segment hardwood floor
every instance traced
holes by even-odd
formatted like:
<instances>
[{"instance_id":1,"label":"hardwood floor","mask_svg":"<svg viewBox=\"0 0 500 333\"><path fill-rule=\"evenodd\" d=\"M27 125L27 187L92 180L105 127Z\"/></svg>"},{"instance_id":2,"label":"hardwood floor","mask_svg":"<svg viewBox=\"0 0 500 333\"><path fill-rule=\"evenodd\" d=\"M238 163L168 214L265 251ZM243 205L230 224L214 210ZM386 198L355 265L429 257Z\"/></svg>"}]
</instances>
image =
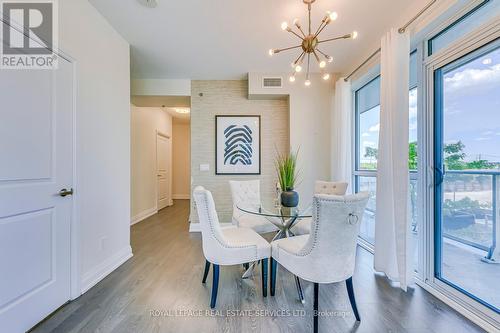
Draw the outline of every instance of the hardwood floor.
<instances>
[{"instance_id":1,"label":"hardwood floor","mask_svg":"<svg viewBox=\"0 0 500 333\"><path fill-rule=\"evenodd\" d=\"M35 328L32 332L120 332L191 332L195 333L214 332L312 332L312 313L313 283L303 282L306 304L298 302L295 284L291 274L279 267L275 297L262 298L260 266L254 273L253 279L241 280L243 267L239 266L221 267L219 290L216 309L211 312L209 306L212 275L210 271L206 286L201 283L205 261L202 254L200 233L188 233L189 201L177 200L174 205L133 226L131 234L134 256L127 262L78 299L67 304ZM325 313L319 320L319 332L425 332L466 333L483 331L418 286L406 293L392 286L386 279L373 273L372 254L358 248L356 270L353 280L361 322L357 325L350 308L345 284L320 285L319 310Z\"/></svg>"}]
</instances>

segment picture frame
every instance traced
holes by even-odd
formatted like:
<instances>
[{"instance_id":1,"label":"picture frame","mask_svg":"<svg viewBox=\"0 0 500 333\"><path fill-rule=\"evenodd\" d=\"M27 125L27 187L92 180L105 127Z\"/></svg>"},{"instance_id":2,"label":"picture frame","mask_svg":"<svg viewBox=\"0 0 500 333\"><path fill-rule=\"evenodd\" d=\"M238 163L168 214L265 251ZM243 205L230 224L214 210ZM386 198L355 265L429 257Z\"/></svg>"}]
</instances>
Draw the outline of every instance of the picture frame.
<instances>
[{"instance_id":1,"label":"picture frame","mask_svg":"<svg viewBox=\"0 0 500 333\"><path fill-rule=\"evenodd\" d=\"M215 171L216 175L261 175L261 115L215 115Z\"/></svg>"}]
</instances>

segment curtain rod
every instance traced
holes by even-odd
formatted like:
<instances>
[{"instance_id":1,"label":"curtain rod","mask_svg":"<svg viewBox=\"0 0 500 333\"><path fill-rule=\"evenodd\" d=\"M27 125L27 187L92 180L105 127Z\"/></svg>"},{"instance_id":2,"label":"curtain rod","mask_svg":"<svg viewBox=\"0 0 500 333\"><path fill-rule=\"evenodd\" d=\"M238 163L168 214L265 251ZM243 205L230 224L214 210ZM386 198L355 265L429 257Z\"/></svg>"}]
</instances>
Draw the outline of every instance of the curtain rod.
<instances>
[{"instance_id":1,"label":"curtain rod","mask_svg":"<svg viewBox=\"0 0 500 333\"><path fill-rule=\"evenodd\" d=\"M433 0L430 2L421 10L404 25L397 30L401 34L406 32L406 29L428 9L438 0ZM345 78L343 79L346 83L352 75L353 75L368 62L381 51L381 47L373 53L362 63L357 67Z\"/></svg>"}]
</instances>

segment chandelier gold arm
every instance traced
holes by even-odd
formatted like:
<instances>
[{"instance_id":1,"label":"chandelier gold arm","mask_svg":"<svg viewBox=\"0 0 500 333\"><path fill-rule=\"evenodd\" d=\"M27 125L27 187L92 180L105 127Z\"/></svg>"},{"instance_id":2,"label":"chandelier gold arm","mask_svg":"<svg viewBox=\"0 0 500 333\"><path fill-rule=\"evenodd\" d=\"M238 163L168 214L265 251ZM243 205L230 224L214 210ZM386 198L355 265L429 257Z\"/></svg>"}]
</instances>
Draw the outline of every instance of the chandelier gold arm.
<instances>
[{"instance_id":1,"label":"chandelier gold arm","mask_svg":"<svg viewBox=\"0 0 500 333\"><path fill-rule=\"evenodd\" d=\"M307 71L306 78L309 79L310 65L310 55L312 54L308 53L307 56L308 57L307 60Z\"/></svg>"},{"instance_id":2,"label":"chandelier gold arm","mask_svg":"<svg viewBox=\"0 0 500 333\"><path fill-rule=\"evenodd\" d=\"M300 25L298 25L296 24L297 27L302 34L304 39L306 36Z\"/></svg>"},{"instance_id":3,"label":"chandelier gold arm","mask_svg":"<svg viewBox=\"0 0 500 333\"><path fill-rule=\"evenodd\" d=\"M322 54L328 61L330 58L330 56L323 52L318 48L315 49L315 50Z\"/></svg>"},{"instance_id":4,"label":"chandelier gold arm","mask_svg":"<svg viewBox=\"0 0 500 333\"><path fill-rule=\"evenodd\" d=\"M293 46L280 49L273 49L273 51L275 54L280 52L289 50L297 48L302 47L302 45L296 45L298 46Z\"/></svg>"},{"instance_id":5,"label":"chandelier gold arm","mask_svg":"<svg viewBox=\"0 0 500 333\"><path fill-rule=\"evenodd\" d=\"M291 33L296 36L300 39L303 40L303 37L298 34L295 32L289 27L286 29L286 31Z\"/></svg>"},{"instance_id":6,"label":"chandelier gold arm","mask_svg":"<svg viewBox=\"0 0 500 333\"><path fill-rule=\"evenodd\" d=\"M316 37L325 29L328 24L326 20L324 19L323 18L322 22L318 28L318 29L315 34L315 38Z\"/></svg>"},{"instance_id":7,"label":"chandelier gold arm","mask_svg":"<svg viewBox=\"0 0 500 333\"><path fill-rule=\"evenodd\" d=\"M316 31L314 35L316 38L329 23L330 22L328 16L327 16L324 18L323 19L318 27L317 31Z\"/></svg>"},{"instance_id":8,"label":"chandelier gold arm","mask_svg":"<svg viewBox=\"0 0 500 333\"><path fill-rule=\"evenodd\" d=\"M322 43L331 41L343 39L347 39L351 38L352 35L351 34L348 34L341 36L328 39L318 41L318 43Z\"/></svg>"},{"instance_id":9,"label":"chandelier gold arm","mask_svg":"<svg viewBox=\"0 0 500 333\"><path fill-rule=\"evenodd\" d=\"M316 50L313 50L313 53L318 63L320 63L320 61L319 57L316 52Z\"/></svg>"},{"instance_id":10,"label":"chandelier gold arm","mask_svg":"<svg viewBox=\"0 0 500 333\"><path fill-rule=\"evenodd\" d=\"M296 65L300 64L305 53L305 52L304 50L294 62L293 64Z\"/></svg>"}]
</instances>

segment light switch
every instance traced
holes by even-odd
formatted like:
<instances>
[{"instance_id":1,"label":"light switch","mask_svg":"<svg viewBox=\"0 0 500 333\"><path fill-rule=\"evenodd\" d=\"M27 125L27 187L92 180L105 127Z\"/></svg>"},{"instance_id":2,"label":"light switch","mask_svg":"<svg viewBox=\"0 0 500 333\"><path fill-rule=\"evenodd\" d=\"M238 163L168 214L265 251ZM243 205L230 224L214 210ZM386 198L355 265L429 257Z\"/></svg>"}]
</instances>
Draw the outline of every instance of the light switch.
<instances>
[{"instance_id":1,"label":"light switch","mask_svg":"<svg viewBox=\"0 0 500 333\"><path fill-rule=\"evenodd\" d=\"M200 171L209 171L210 169L210 165L208 164L200 164Z\"/></svg>"}]
</instances>

